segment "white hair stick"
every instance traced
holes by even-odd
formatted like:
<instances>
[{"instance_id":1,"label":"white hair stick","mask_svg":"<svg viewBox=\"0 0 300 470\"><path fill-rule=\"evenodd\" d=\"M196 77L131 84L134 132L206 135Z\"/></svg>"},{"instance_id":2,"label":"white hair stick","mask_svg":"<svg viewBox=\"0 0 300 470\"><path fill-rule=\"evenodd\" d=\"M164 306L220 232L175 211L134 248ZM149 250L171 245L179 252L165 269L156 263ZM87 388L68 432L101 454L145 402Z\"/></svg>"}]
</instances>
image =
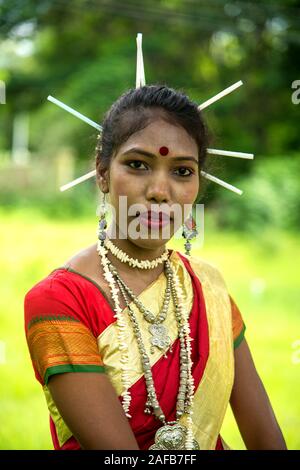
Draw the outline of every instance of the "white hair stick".
<instances>
[{"instance_id":1,"label":"white hair stick","mask_svg":"<svg viewBox=\"0 0 300 470\"><path fill-rule=\"evenodd\" d=\"M67 190L72 187L96 175L96 170L92 170L92 171L72 181L60 187L60 190L61 192Z\"/></svg>"},{"instance_id":2,"label":"white hair stick","mask_svg":"<svg viewBox=\"0 0 300 470\"><path fill-rule=\"evenodd\" d=\"M234 186L229 184L222 180L218 178L203 171L201 171L201 174L207 179L212 181L229 190L238 194L238 195L242 195L243 191L242 191Z\"/></svg>"},{"instance_id":3,"label":"white hair stick","mask_svg":"<svg viewBox=\"0 0 300 470\"><path fill-rule=\"evenodd\" d=\"M136 88L138 88L145 85L145 80L144 65L143 61L142 42L142 33L138 33L137 36L136 40L137 44L137 54L136 75Z\"/></svg>"},{"instance_id":4,"label":"white hair stick","mask_svg":"<svg viewBox=\"0 0 300 470\"><path fill-rule=\"evenodd\" d=\"M237 82L224 90L213 97L206 101L200 105L198 107L199 110L203 110L205 108L209 106L213 103L222 98L236 89L242 85L243 85L243 82L241 80Z\"/></svg>"},{"instance_id":5,"label":"white hair stick","mask_svg":"<svg viewBox=\"0 0 300 470\"><path fill-rule=\"evenodd\" d=\"M238 152L215 149L212 149L208 148L207 151L208 154L216 155L220 155L233 157L245 159L254 159L254 154L248 153Z\"/></svg>"},{"instance_id":6,"label":"white hair stick","mask_svg":"<svg viewBox=\"0 0 300 470\"><path fill-rule=\"evenodd\" d=\"M100 131L102 131L102 126L101 126L73 109L50 95L46 98L50 101L68 112L78 118L95 128Z\"/></svg>"}]
</instances>

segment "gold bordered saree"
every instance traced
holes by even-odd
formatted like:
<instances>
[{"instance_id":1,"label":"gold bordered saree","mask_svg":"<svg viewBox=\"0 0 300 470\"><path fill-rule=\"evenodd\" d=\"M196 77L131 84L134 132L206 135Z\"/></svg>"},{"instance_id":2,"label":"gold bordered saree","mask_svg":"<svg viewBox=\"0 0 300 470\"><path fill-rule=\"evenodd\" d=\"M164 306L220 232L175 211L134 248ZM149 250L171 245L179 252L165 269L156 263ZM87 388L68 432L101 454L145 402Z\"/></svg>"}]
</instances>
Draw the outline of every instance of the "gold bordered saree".
<instances>
[{"instance_id":1,"label":"gold bordered saree","mask_svg":"<svg viewBox=\"0 0 300 470\"><path fill-rule=\"evenodd\" d=\"M48 380L53 374L78 371L106 373L120 398L122 391L120 364L121 358L117 340L117 328L112 305L98 285L92 280L69 268L62 267L55 270L31 289L25 296L25 324L27 341L36 376L43 387L50 413L50 426L55 449L80 449L80 446L60 416L47 387ZM219 435L229 401L234 379L234 349L243 339L245 327L238 309L229 295L223 278L215 267L201 259L194 257L188 258L176 251L172 251L170 259L180 280L184 296L184 309L188 312L192 340L192 356L195 387L193 427L195 438L203 450L228 448ZM131 303L139 321L145 345L150 358L158 399L168 421L175 421L176 401L179 384L179 341L173 306L171 302L165 323L172 341L173 352L164 357L163 352L157 348L151 355L149 326L135 305ZM146 388L139 353L127 313L125 308L123 313L127 323L127 340L129 347L129 369L132 399L130 411L132 417L129 421L141 449L148 449L154 442L155 433L161 424L151 415L145 415ZM138 296L151 312L156 314L162 304L166 280L163 273ZM179 421L185 425L185 416Z\"/></svg>"}]
</instances>

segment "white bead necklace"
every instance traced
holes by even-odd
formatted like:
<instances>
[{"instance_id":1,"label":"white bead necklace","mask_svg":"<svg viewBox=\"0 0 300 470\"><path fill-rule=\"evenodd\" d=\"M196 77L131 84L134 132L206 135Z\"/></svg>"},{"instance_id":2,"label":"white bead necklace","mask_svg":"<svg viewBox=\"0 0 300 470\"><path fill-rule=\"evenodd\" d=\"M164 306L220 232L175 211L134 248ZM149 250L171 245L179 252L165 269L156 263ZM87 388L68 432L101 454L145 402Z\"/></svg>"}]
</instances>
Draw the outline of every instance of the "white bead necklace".
<instances>
[{"instance_id":1,"label":"white bead necklace","mask_svg":"<svg viewBox=\"0 0 300 470\"><path fill-rule=\"evenodd\" d=\"M137 267L141 269L154 269L160 264L167 260L169 255L167 247L163 254L159 257L153 260L140 260L133 258L129 257L126 253L114 245L110 239L106 238L104 244L107 249L110 250L113 255L122 262L127 263L133 267Z\"/></svg>"}]
</instances>

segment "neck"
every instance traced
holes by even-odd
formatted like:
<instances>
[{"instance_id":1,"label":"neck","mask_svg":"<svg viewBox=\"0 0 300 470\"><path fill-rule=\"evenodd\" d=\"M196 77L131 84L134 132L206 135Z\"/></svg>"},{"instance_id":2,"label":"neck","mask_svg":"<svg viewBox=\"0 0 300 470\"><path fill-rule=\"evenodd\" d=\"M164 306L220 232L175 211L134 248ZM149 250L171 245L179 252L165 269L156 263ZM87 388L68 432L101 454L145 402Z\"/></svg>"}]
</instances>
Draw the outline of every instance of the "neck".
<instances>
[{"instance_id":1,"label":"neck","mask_svg":"<svg viewBox=\"0 0 300 470\"><path fill-rule=\"evenodd\" d=\"M165 249L165 243L157 247L142 247L135 244L128 239L121 239L117 237L112 237L112 227L110 226L107 231L107 235L111 240L115 246L126 253L130 257L140 260L147 260L151 261L159 257L164 253ZM158 265L156 268L149 270L141 269L137 267L133 267L128 265L128 263L124 263L117 258L108 250L107 257L113 264L120 273L131 273L138 274L144 278L150 278L158 276L162 272L164 268L163 263Z\"/></svg>"}]
</instances>

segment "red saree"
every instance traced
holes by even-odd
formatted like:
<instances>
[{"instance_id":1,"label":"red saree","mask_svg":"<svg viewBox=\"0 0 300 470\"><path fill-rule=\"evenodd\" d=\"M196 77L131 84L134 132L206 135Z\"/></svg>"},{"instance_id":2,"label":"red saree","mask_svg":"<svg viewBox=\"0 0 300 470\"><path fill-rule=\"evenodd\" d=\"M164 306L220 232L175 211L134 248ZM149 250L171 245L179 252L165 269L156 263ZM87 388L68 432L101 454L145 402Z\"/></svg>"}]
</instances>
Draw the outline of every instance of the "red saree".
<instances>
[{"instance_id":1,"label":"red saree","mask_svg":"<svg viewBox=\"0 0 300 470\"><path fill-rule=\"evenodd\" d=\"M64 450L80 450L80 446L60 416L50 395L47 385L49 379L53 374L78 371L107 373L119 397L122 390L119 371L119 358L115 338L115 321L113 307L99 286L92 280L69 268L62 267L55 270L31 289L26 295L24 304L26 337L36 377L43 387L50 413L50 426L54 448ZM186 289L186 307L190 313L189 318L192 341L193 374L195 385L195 407L194 420L199 419L200 423L195 423L195 432L200 441L200 448L209 448L220 450L224 448L219 432L227 405L232 384L233 341L237 344L241 343L245 328L238 309L215 274L214 268L209 267L201 282L205 265L194 259L190 262L188 258L173 251L171 257ZM179 383L179 341L170 315L170 325L173 341L173 352L165 358L159 351L151 361L152 371L158 399L168 421L174 421L176 413L176 400ZM145 383L136 351L135 338L129 337L129 344L132 351L132 385L130 389L132 400L130 409L132 417L129 421L141 450L148 449L154 442L155 433L161 424L153 416L144 414L146 391ZM214 412L213 401L207 402L207 415L201 415L203 395L216 387L207 388L215 381L222 395L222 386L224 382L224 403ZM160 303L159 295L152 294L162 291L165 280L163 273L140 296L147 305L152 301ZM221 351L215 338L220 338L220 334L227 335L224 341L226 348ZM218 354L224 358L224 373L218 370ZM217 295L223 298L223 304L217 303ZM214 288L218 293L212 295ZM222 328L217 330L219 322ZM220 311L220 322L217 316ZM208 314L206 304L209 306ZM214 421L213 427L210 420Z\"/></svg>"}]
</instances>

